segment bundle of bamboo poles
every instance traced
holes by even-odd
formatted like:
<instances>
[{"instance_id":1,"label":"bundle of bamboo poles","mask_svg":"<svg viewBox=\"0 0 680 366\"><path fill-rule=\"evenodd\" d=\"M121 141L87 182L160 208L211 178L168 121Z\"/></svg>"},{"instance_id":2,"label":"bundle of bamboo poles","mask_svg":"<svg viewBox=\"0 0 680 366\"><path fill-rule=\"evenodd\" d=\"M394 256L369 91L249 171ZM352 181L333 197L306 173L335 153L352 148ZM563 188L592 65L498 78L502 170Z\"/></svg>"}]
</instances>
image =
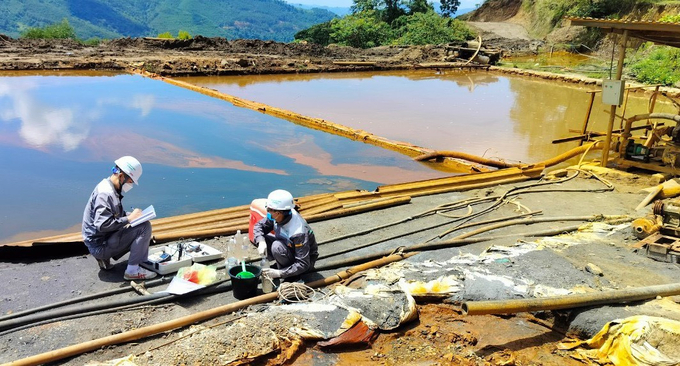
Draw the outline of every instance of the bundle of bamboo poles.
<instances>
[{"instance_id":1,"label":"bundle of bamboo poles","mask_svg":"<svg viewBox=\"0 0 680 366\"><path fill-rule=\"evenodd\" d=\"M472 189L502 184L519 182L539 177L543 170L543 166L522 167L510 168L491 172L457 176L399 184L381 186L375 191L348 191L337 193L330 193L301 197L296 200L300 213L310 223L409 203L412 197ZM187 214L152 220L153 236L157 244L180 239L193 239L227 235L232 235L238 230L245 232L249 230L250 205L243 205L234 207ZM80 232L6 244L4 246L21 246L26 247L45 244L83 242Z\"/></svg>"}]
</instances>

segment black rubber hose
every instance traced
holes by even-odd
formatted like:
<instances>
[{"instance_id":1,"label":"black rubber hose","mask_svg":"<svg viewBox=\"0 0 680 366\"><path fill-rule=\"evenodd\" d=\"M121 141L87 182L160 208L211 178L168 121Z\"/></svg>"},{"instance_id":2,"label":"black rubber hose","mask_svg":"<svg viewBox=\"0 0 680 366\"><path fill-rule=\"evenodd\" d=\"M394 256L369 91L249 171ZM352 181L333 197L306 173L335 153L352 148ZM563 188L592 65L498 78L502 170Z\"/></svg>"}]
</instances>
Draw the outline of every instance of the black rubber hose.
<instances>
[{"instance_id":1,"label":"black rubber hose","mask_svg":"<svg viewBox=\"0 0 680 366\"><path fill-rule=\"evenodd\" d=\"M110 296L131 291L133 291L132 287L128 286L125 287L109 290L97 293L69 299L63 301L42 306L10 314L0 317L0 324L7 320L32 314L38 312L60 307L72 304L86 301ZM158 279L146 282L145 283L145 287L153 287L167 283L171 281L172 277L163 277Z\"/></svg>"},{"instance_id":2,"label":"black rubber hose","mask_svg":"<svg viewBox=\"0 0 680 366\"><path fill-rule=\"evenodd\" d=\"M167 293L162 293L169 296L153 296L160 293L142 296L137 298L130 299L126 305L125 302L109 304L114 307L105 307L101 309L92 309L88 311L66 314L52 318L30 321L7 330L0 332L0 337L10 333L21 330L58 321L70 320L84 317L98 315L129 309L137 308L143 306L155 305L196 296L210 294L220 292L230 291L232 287L228 280L224 280L210 285L205 288L180 295L176 295Z\"/></svg>"}]
</instances>

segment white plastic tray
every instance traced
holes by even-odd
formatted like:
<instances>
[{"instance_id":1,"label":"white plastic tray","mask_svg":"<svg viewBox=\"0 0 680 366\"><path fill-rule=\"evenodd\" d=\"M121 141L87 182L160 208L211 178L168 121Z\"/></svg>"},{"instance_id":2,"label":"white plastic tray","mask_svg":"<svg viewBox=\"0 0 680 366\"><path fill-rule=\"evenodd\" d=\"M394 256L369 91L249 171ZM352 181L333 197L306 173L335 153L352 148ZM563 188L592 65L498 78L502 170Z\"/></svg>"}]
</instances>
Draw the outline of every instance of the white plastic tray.
<instances>
[{"instance_id":1,"label":"white plastic tray","mask_svg":"<svg viewBox=\"0 0 680 366\"><path fill-rule=\"evenodd\" d=\"M192 258L194 262L203 262L222 258L222 252L208 245L199 243L200 242L188 242L187 244L199 246L199 250L194 252L193 251L185 250L186 254Z\"/></svg>"},{"instance_id":2,"label":"white plastic tray","mask_svg":"<svg viewBox=\"0 0 680 366\"><path fill-rule=\"evenodd\" d=\"M145 262L141 263L140 265L145 268L153 271L159 274L163 275L176 272L183 267L189 267L195 262L203 262L222 258L222 252L205 244L203 244L196 242L191 242L187 243L184 243L184 248L181 259L178 255L176 246L165 246L149 249L149 257L156 253L164 252L172 255L171 260L159 263ZM197 251L188 251L189 245L198 245L200 249Z\"/></svg>"}]
</instances>

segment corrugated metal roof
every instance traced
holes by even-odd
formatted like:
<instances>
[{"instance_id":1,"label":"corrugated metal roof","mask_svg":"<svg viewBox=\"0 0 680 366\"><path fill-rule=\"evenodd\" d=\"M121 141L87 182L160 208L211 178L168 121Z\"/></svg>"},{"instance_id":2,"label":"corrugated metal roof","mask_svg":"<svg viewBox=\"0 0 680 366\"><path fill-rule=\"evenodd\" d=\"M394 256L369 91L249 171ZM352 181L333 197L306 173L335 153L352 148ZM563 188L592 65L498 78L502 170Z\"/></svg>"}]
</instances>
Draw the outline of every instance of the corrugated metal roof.
<instances>
[{"instance_id":1,"label":"corrugated metal roof","mask_svg":"<svg viewBox=\"0 0 680 366\"><path fill-rule=\"evenodd\" d=\"M584 18L567 18L571 25L601 28L605 31L622 34L624 31L628 31L628 36L637 38L659 44L680 48L680 23L648 21L610 20L606 19Z\"/></svg>"}]
</instances>

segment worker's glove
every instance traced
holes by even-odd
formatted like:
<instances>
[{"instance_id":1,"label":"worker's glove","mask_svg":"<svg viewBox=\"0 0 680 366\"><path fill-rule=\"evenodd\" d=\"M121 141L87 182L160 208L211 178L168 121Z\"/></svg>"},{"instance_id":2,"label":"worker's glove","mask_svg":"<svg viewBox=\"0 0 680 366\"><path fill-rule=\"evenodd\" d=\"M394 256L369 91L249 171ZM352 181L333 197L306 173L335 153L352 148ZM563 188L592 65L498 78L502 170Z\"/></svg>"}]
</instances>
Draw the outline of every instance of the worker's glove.
<instances>
[{"instance_id":1,"label":"worker's glove","mask_svg":"<svg viewBox=\"0 0 680 366\"><path fill-rule=\"evenodd\" d=\"M262 270L263 274L268 277L273 279L282 277L281 276L281 270L269 268L266 268Z\"/></svg>"},{"instance_id":2,"label":"worker's glove","mask_svg":"<svg viewBox=\"0 0 680 366\"><path fill-rule=\"evenodd\" d=\"M267 246L265 241L263 240L261 240L258 244L258 245L257 249L260 256L264 256L266 252Z\"/></svg>"}]
</instances>

